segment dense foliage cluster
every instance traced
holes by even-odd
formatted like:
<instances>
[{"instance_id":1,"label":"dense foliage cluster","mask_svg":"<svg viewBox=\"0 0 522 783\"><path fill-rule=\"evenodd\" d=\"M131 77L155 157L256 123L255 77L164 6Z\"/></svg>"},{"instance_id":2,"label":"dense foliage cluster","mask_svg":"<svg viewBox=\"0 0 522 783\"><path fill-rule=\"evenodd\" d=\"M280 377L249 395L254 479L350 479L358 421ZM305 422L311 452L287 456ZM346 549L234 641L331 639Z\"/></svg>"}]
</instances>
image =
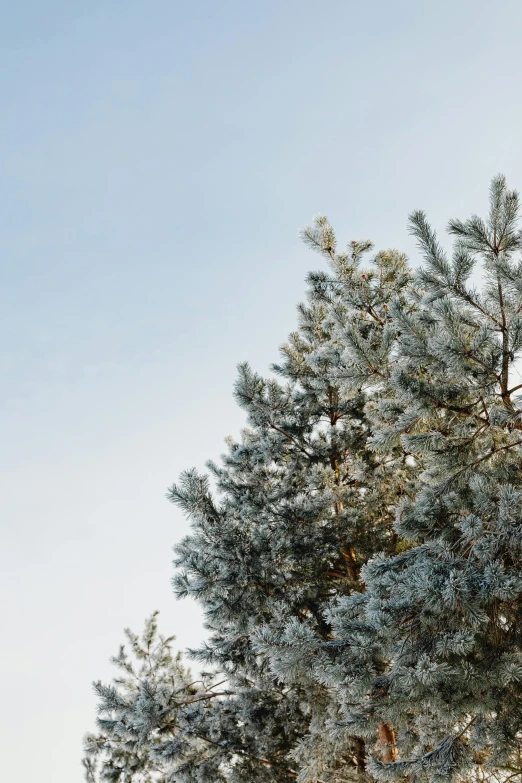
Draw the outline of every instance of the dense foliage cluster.
<instances>
[{"instance_id":1,"label":"dense foliage cluster","mask_svg":"<svg viewBox=\"0 0 522 783\"><path fill-rule=\"evenodd\" d=\"M158 636L154 617L141 638L128 634L135 666L123 648L116 662L123 674L109 686L96 683L99 705L98 734L86 737L85 777L92 783L251 783L346 783L350 781L505 781L522 777L522 402L516 362L522 351L522 235L518 228L518 197L499 176L491 184L489 217L449 222L454 252L448 258L422 212L413 213L409 221L424 260L416 270L396 250L372 254L371 242L353 242L346 251L337 249L333 228L320 215L302 238L328 261L328 270L308 276L308 303L299 306L299 328L288 338L272 376L265 379L241 364L234 394L247 416L247 426L218 464L207 465L212 478L188 470L168 495L192 519L192 533L176 546L175 594L196 598L204 608L209 638L192 656L206 671L194 678L171 651L171 640Z\"/></svg>"}]
</instances>

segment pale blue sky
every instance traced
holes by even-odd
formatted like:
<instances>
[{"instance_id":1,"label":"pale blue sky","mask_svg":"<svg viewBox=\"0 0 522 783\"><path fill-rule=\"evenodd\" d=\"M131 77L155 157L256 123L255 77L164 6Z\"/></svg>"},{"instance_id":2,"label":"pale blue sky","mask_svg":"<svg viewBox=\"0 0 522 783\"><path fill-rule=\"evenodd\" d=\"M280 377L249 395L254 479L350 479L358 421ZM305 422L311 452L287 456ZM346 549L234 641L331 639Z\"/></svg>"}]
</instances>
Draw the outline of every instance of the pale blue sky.
<instances>
[{"instance_id":1,"label":"pale blue sky","mask_svg":"<svg viewBox=\"0 0 522 783\"><path fill-rule=\"evenodd\" d=\"M297 230L320 211L330 216L342 240L366 238L416 254L405 227L409 211L425 207L438 229L451 217L484 209L489 178L501 170L515 186L522 187L521 123L522 6L520 2L413 1L335 2L216 2L164 0L25 1L6 3L1 6L0 55L2 122L0 151L2 378L2 479L0 753L2 779L27 783L81 783L81 737L94 718L90 680L109 675L108 657L117 650L125 624L138 629L147 613L160 607L164 630L177 633L181 647L200 641L199 613L187 603L176 604L170 592L171 546L187 529L179 513L164 500L165 490L182 469L219 456L225 435L238 433L243 419L230 398L236 362L245 359L264 372L293 325L306 271L321 264L297 239Z\"/></svg>"}]
</instances>

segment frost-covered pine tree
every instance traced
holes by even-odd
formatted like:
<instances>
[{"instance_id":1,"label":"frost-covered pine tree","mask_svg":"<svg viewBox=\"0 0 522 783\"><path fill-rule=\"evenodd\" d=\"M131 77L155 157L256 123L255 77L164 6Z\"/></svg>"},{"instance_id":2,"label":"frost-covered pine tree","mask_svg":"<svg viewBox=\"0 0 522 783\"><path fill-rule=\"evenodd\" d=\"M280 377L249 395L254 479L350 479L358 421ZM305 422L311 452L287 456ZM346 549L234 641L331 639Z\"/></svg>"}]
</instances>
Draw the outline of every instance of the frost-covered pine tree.
<instances>
[{"instance_id":1,"label":"frost-covered pine tree","mask_svg":"<svg viewBox=\"0 0 522 783\"><path fill-rule=\"evenodd\" d=\"M448 231L456 238L452 258L448 260L422 212L412 214L411 227L426 260L418 278L424 295L407 306L395 305L392 311L399 335L397 363L390 377L390 407L383 412L389 426L422 469L417 483L410 489L397 517L397 532L413 545L397 558L377 558L366 567L364 578L367 588L365 612L377 626L390 664L381 687L391 721L399 730L400 759L388 768L376 761L373 768L379 779L507 779L522 775L522 562L522 404L517 360L522 350L522 236L518 225L519 194L507 189L503 176L492 181L488 219L451 220Z\"/></svg>"},{"instance_id":2,"label":"frost-covered pine tree","mask_svg":"<svg viewBox=\"0 0 522 783\"><path fill-rule=\"evenodd\" d=\"M416 467L398 510L395 527L403 551L391 557L385 553L371 559L362 569L364 592L333 601L329 615L338 648L332 655L317 649L313 665L319 682L328 679L336 689L346 724L363 736L372 737L379 720L393 728L393 751L387 759L373 757L369 768L378 780L431 781L511 780L522 777L522 460L522 386L517 366L522 347L522 266L518 253L522 246L522 237L518 225L518 197L499 176L491 185L489 218L451 221L448 229L456 239L451 259L447 258L422 212L413 213L410 226L423 253L424 264L403 302L396 300L390 309L396 337L376 413L380 418L369 446L384 456L400 444ZM347 701L347 691L351 700L360 697L355 709Z\"/></svg>"},{"instance_id":3,"label":"frost-covered pine tree","mask_svg":"<svg viewBox=\"0 0 522 783\"><path fill-rule=\"evenodd\" d=\"M287 654L278 658L272 672L278 682L301 688L301 701L309 718L309 729L290 753L302 781L348 780L365 772L367 752L362 737L338 726L338 705L328 685L300 675L300 659L311 644L332 645L332 628L324 613L332 598L360 588L360 568L376 550L395 551L396 537L391 530L393 511L409 471L401 448L391 449L384 459L366 447L373 430L367 412L366 379L355 364L344 362L344 342L351 339L374 364L384 364L394 336L389 330L390 304L411 282L404 257L394 252L379 253L368 268L361 268L361 258L372 246L368 243L353 243L348 252L336 252L334 232L324 217L317 219L314 226L303 233L306 241L328 258L332 273L310 275L309 303L299 307L299 329L282 348L282 362L273 368L281 380L261 378L246 365L241 365L235 396L248 415L248 424L239 443L232 442L220 465L209 464L217 488L219 503L212 498L207 479L189 471L170 495L193 520L194 533L179 545L177 565L181 569L174 582L178 595L192 594L203 604L211 636L197 657L232 674L237 670L250 676L266 667L258 655L260 634L264 644L280 650L282 641ZM337 330L337 320L343 319L344 331ZM381 741L388 728L381 724Z\"/></svg>"},{"instance_id":4,"label":"frost-covered pine tree","mask_svg":"<svg viewBox=\"0 0 522 783\"><path fill-rule=\"evenodd\" d=\"M93 683L98 700L97 733L86 735L84 765L86 783L110 782L119 783L203 783L209 781L237 783L254 780L265 783L295 779L296 774L287 761L287 752L305 728L296 689L282 689L270 681L254 680L235 676L233 689L227 680L208 673L193 676L172 651L173 638L165 638L158 634L156 618L154 614L147 623L141 638L126 630L127 644L112 661L120 671L111 684Z\"/></svg>"},{"instance_id":5,"label":"frost-covered pine tree","mask_svg":"<svg viewBox=\"0 0 522 783\"><path fill-rule=\"evenodd\" d=\"M301 656L311 643L332 645L332 627L324 612L334 596L347 595L361 588L360 569L375 551L395 552L397 537L392 531L393 511L410 471L401 448L391 450L384 460L366 447L373 428L367 409L367 381L359 366L343 359L347 340L376 365L386 363L393 335L389 328L391 300L402 297L411 280L404 257L393 251L378 254L366 269L361 266L362 256L371 249L370 243L353 243L347 252L336 252L334 231L322 216L304 234L305 241L327 257L331 272L310 275L308 303L299 307L299 327L282 349L282 362L273 368L277 378L263 379L245 364L240 366L235 393L249 420L239 443L231 441L219 465L209 464L218 495L212 497L208 478L188 470L169 494L192 519L193 533L178 545L174 585L178 596L191 595L203 604L210 636L202 649L193 653L200 663L221 671L234 695L223 694L212 701L212 737L221 743L220 772L229 780L287 780L298 775L300 781L347 781L365 775L367 748L361 736L339 725L337 697L327 684L298 676ZM273 672L257 649L259 632L268 644L280 636L302 642L298 656L286 656ZM245 693L258 722L251 741L264 747L245 746L227 739L227 734L242 734L244 703L238 713L238 693ZM265 759L254 778L244 759ZM172 755L170 771L179 777L181 761ZM236 714L237 726L232 732L232 719L222 722L223 714ZM265 736L278 737L277 748L267 747ZM195 780L185 764L182 780Z\"/></svg>"}]
</instances>

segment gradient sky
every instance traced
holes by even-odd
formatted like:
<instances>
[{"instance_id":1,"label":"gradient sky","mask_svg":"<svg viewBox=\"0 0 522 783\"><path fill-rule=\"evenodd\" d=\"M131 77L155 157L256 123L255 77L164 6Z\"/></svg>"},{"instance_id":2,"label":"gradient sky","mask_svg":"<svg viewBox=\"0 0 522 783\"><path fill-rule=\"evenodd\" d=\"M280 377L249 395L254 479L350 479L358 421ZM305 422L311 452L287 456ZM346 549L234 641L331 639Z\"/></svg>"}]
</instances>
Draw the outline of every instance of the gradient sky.
<instances>
[{"instance_id":1,"label":"gradient sky","mask_svg":"<svg viewBox=\"0 0 522 783\"><path fill-rule=\"evenodd\" d=\"M161 628L177 634L181 648L203 637L198 610L188 602L176 603L170 589L172 546L188 529L180 513L165 501L165 491L182 469L219 456L225 435L237 435L244 419L230 398L236 362L246 359L264 373L293 324L306 272L322 263L298 242L297 231L319 211L329 215L341 240L372 238L379 247L395 246L417 256L406 226L409 211L423 207L441 231L449 218L484 210L490 177L502 170L514 186L522 187L521 125L522 5L519 1L412 0L215 2L167 0L2 1L0 33L2 123L0 152L2 376L2 479L0 749L1 779L20 783L81 783L81 737L93 724L92 679L109 677L108 657L117 651L124 625L139 629L146 615L159 607Z\"/></svg>"}]
</instances>

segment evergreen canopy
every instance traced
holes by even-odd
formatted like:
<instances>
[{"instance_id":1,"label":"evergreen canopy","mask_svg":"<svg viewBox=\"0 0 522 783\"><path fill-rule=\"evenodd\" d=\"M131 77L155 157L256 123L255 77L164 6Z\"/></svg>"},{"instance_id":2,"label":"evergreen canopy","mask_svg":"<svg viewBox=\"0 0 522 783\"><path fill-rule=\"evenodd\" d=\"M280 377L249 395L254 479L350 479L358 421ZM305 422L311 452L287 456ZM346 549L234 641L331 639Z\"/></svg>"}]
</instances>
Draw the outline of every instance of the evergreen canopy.
<instances>
[{"instance_id":1,"label":"evergreen canopy","mask_svg":"<svg viewBox=\"0 0 522 783\"><path fill-rule=\"evenodd\" d=\"M191 519L193 532L176 546L174 593L197 599L204 609L209 638L190 655L206 671L194 678L171 651L172 640L158 636L154 615L141 639L127 632L135 666L122 648L116 662L122 673L110 686L95 684L99 702L98 734L86 737L85 778L91 783L251 783L341 783L372 780L417 782L522 780L522 402L517 361L522 349L522 235L518 227L519 198L499 175L491 184L489 216L449 222L454 251L447 257L422 211L411 214L410 229L417 240L424 264L414 270L397 250L373 254L370 242L352 242L346 251L337 249L333 227L320 215L302 234L304 241L326 259L329 270L308 275L308 302L299 306L299 328L290 335L270 378L262 378L246 364L240 365L234 395L248 417L239 442L231 441L219 464L208 463L215 493L207 476L188 470L167 494Z\"/></svg>"}]
</instances>

